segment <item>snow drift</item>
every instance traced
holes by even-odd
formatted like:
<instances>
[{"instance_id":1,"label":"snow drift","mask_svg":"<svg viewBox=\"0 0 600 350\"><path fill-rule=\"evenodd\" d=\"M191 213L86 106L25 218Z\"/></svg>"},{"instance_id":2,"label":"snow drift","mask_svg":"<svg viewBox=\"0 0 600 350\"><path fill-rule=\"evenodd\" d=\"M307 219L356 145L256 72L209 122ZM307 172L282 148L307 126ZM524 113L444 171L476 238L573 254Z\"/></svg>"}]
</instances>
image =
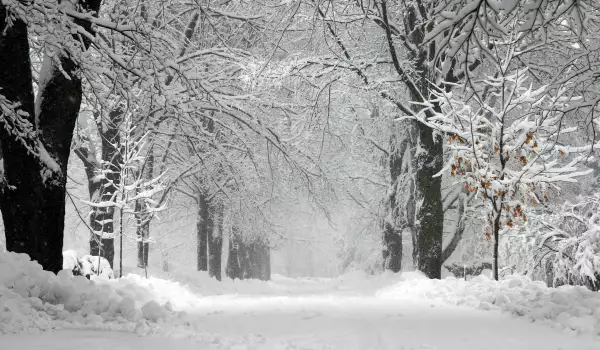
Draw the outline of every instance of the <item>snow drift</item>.
<instances>
[{"instance_id":1,"label":"snow drift","mask_svg":"<svg viewBox=\"0 0 600 350\"><path fill-rule=\"evenodd\" d=\"M63 270L58 275L42 270L41 266L35 262L31 262L26 254L0 253L0 333L10 333L33 332L65 327L74 327L102 329L113 329L142 332L153 329L151 323L172 313L167 305L160 306L150 302L152 294L142 288L131 288L127 291L113 287L100 277L92 277L96 281L91 281L81 276L73 276L70 270Z\"/></svg>"},{"instance_id":2,"label":"snow drift","mask_svg":"<svg viewBox=\"0 0 600 350\"><path fill-rule=\"evenodd\" d=\"M518 275L508 276L500 281L495 281L484 275L478 276L468 281L450 277L443 280L431 280L416 274L404 274L404 278L396 284L380 289L377 293L377 297L389 299L414 298L425 298L455 305L461 305L486 310L498 310L508 312L514 315L524 317L530 321L549 325L555 328L570 330L580 333L590 333L600 335L600 292L594 292L580 286L563 286L556 288L549 288L544 282L534 281L527 277Z\"/></svg>"},{"instance_id":3,"label":"snow drift","mask_svg":"<svg viewBox=\"0 0 600 350\"><path fill-rule=\"evenodd\" d=\"M170 278L178 278L185 284L155 277L144 278L131 274L123 278L112 280L94 275L90 281L81 276L73 276L69 270L63 270L57 275L42 270L41 265L31 261L27 255L0 252L0 334L44 331L59 328L84 328L125 331L138 333L185 334L195 337L204 332L200 316L215 308L214 303L225 305L233 298L242 299L243 303L256 303L256 297L265 305L274 308L277 300L303 300L319 294L319 302L335 304L343 301L353 306L352 300L366 300L369 305L406 305L405 302L431 300L485 310L504 311L531 321L581 333L600 334L600 293L590 291L582 287L570 287L548 288L543 282L535 282L523 276L511 276L499 282L480 276L467 281L450 278L443 280L429 280L420 273L384 274L372 276L359 272L349 273L334 279L313 278L295 279L277 276L270 282L229 280L217 282L205 273L186 271L173 274Z\"/></svg>"}]
</instances>

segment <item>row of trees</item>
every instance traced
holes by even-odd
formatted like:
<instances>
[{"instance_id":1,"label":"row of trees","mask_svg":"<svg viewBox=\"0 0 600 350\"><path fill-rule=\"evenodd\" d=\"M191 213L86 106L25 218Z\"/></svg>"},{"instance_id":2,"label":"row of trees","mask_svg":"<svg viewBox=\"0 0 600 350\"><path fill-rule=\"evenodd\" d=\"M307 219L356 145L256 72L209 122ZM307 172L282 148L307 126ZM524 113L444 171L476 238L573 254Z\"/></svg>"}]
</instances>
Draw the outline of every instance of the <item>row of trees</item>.
<instances>
[{"instance_id":1,"label":"row of trees","mask_svg":"<svg viewBox=\"0 0 600 350\"><path fill-rule=\"evenodd\" d=\"M250 58L260 42L257 27L266 24L269 13L259 14L267 7L251 8L225 2L207 2L203 4L187 4L144 1L135 4L117 1L103 3L82 1L69 4L53 1L35 2L6 1L1 4L1 21L6 30L2 37L2 128L3 176L2 209L8 250L28 253L46 269L57 272L61 269L67 173L67 163L75 130L74 152L83 163L88 181L91 211L89 226L91 232L90 249L92 254L106 257L113 265L115 237L123 232L123 215L134 215L136 223L140 266L146 266L151 220L175 192L184 194L192 187L199 206L199 248L205 242L213 220L229 205L234 194L249 200L258 200L257 186L245 186L248 181L260 180L258 187L268 180L256 158L281 153L292 170L298 168L287 149L270 125L272 121L262 115L268 100L256 94L245 95L239 83L245 73L241 60ZM219 250L218 239L211 239L211 243ZM240 31L252 35L240 38ZM33 91L39 96L34 102Z\"/></svg>"},{"instance_id":2,"label":"row of trees","mask_svg":"<svg viewBox=\"0 0 600 350\"><path fill-rule=\"evenodd\" d=\"M1 203L8 249L27 253L52 272L60 269L67 163L71 149L82 162L88 181L92 254L106 257L113 265L115 237L123 237L123 215L134 216L139 267L147 267L151 222L168 203L190 200L197 208L197 267L220 279L224 238L228 243L227 275L240 278L269 276L269 248L284 238L276 223L296 195L309 198L315 210L325 214L343 202L356 209L357 231L349 232L340 244L340 252L357 257L377 251L380 258L365 257L396 273L403 269L406 238L410 237L413 266L432 278L440 278L443 263L449 260L467 233L490 242L495 279L512 263L500 253L502 243L521 252L502 238L521 235L541 207L550 209L562 183L590 177L589 165L597 143L595 114L598 110L599 6L593 1L501 1L473 0L389 2L311 0L249 4L241 1L161 2L142 0L136 2L80 0L71 4L48 0L33 3L4 0L0 6L0 22L6 28L0 38L0 103L3 127L0 139L4 164ZM574 270L594 279L596 246L590 242L585 254L567 253L580 248L553 248L572 257ZM356 246L369 244L366 254Z\"/></svg>"},{"instance_id":3,"label":"row of trees","mask_svg":"<svg viewBox=\"0 0 600 350\"><path fill-rule=\"evenodd\" d=\"M439 278L442 265L456 248L469 224L478 224L469 215L474 212L483 214L484 219L477 233L492 242L493 276L499 277L499 245L504 235L524 227L531 207L551 202L559 189L558 185L591 174L585 168L597 141L595 115L598 110L597 68L598 64L598 6L595 2L549 1L414 1L398 3L381 1L313 1L305 4L321 24L328 40L328 49L296 66L296 73L345 85L340 93L348 93L349 88L367 92L387 117L390 132L383 138L362 137L361 142L373 144L387 161L389 187L385 199L385 210L375 213L382 219L384 267L396 272L402 268L402 236L407 233L412 237L414 266L432 278ZM373 183L382 179L371 177Z\"/></svg>"}]
</instances>

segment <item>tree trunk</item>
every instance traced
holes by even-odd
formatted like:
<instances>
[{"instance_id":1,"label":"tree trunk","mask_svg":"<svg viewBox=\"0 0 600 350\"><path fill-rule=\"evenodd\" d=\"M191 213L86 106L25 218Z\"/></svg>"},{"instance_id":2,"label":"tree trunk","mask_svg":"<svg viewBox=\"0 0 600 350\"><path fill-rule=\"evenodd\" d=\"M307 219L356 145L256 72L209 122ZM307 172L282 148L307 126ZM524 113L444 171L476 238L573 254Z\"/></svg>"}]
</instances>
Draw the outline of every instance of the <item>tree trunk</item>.
<instances>
[{"instance_id":1,"label":"tree trunk","mask_svg":"<svg viewBox=\"0 0 600 350\"><path fill-rule=\"evenodd\" d=\"M113 221L114 217L114 208L110 207L106 208L101 208L93 207L90 219L90 225L93 231L89 241L90 247L90 255L95 256L100 256L106 259L112 268L114 267L114 259L115 253L114 242L114 238L105 238L108 236L112 236L114 229L114 225ZM92 174L92 178L88 177L88 181L90 193L90 198L93 202L97 202L103 195L100 193L106 184L105 180L98 181L93 178L96 175Z\"/></svg>"},{"instance_id":2,"label":"tree trunk","mask_svg":"<svg viewBox=\"0 0 600 350\"><path fill-rule=\"evenodd\" d=\"M137 200L135 206L136 227L137 245L138 267L145 268L148 266L148 261L149 243L148 241L150 233L150 223L153 215L149 212L144 200ZM152 149L150 149L148 157L146 158L146 162L143 168L145 180L147 181L151 181L154 175L154 157Z\"/></svg>"},{"instance_id":3,"label":"tree trunk","mask_svg":"<svg viewBox=\"0 0 600 350\"><path fill-rule=\"evenodd\" d=\"M100 236L94 234L90 242L90 255L95 256L100 256L106 259L109 263L112 269L114 266L114 261L115 251L114 242L114 238L100 238Z\"/></svg>"},{"instance_id":4,"label":"tree trunk","mask_svg":"<svg viewBox=\"0 0 600 350\"><path fill-rule=\"evenodd\" d=\"M27 254L34 260L38 261L45 270L56 272L62 270L62 249L63 245L67 168L74 126L78 116L82 95L81 79L78 74L76 65L67 52L60 59L61 67L68 77L59 69L49 56L45 55L39 82L37 103L34 103L31 67L26 23L16 18L7 26L8 11L4 5L0 5L0 26L4 29L0 38L0 91L9 103L20 103L18 109L27 114L12 114L9 106L3 106L5 116L0 127L0 140L4 157L4 173L9 187L4 188L0 201L0 208L3 216L8 250ZM83 9L98 12L100 0L79 1ZM75 22L91 32L91 25L87 21L76 20ZM86 50L90 41L86 38L78 38L83 45Z\"/></svg>"},{"instance_id":5,"label":"tree trunk","mask_svg":"<svg viewBox=\"0 0 600 350\"><path fill-rule=\"evenodd\" d=\"M494 211L492 212L493 218L492 230L493 232L493 252L492 273L493 279L497 281L499 280L499 233L500 229L502 212L503 208L503 201L504 199L502 195L499 201L494 200Z\"/></svg>"},{"instance_id":6,"label":"tree trunk","mask_svg":"<svg viewBox=\"0 0 600 350\"><path fill-rule=\"evenodd\" d=\"M223 239L222 235L223 229L224 210L222 204L218 208L218 216L216 219L216 223L214 231L212 234L209 232L208 248L209 272L209 276L214 277L220 281L221 279L221 257L222 253Z\"/></svg>"},{"instance_id":7,"label":"tree trunk","mask_svg":"<svg viewBox=\"0 0 600 350\"><path fill-rule=\"evenodd\" d=\"M102 164L96 160L95 150L82 146L74 150L83 163L88 183L90 202L109 201L114 201L114 195L120 183L122 156L119 148L121 143L120 132L123 116L123 106L117 105L108 115L105 120L98 120L98 128L101 134L102 146L101 152ZM90 225L93 231L90 237L90 255L104 257L113 269L115 252L114 243L114 221L115 207L91 207ZM82 141L87 142L90 147L89 140L85 136ZM103 171L105 177L97 177ZM100 114L96 114L95 118L100 118Z\"/></svg>"},{"instance_id":8,"label":"tree trunk","mask_svg":"<svg viewBox=\"0 0 600 350\"><path fill-rule=\"evenodd\" d=\"M229 254L226 271L227 276L231 278L270 280L271 275L270 258L270 248L264 239L258 239L252 242L244 242L243 238L234 230L234 234L230 237Z\"/></svg>"},{"instance_id":9,"label":"tree trunk","mask_svg":"<svg viewBox=\"0 0 600 350\"><path fill-rule=\"evenodd\" d=\"M239 249L240 241L239 236L237 233L237 229L234 227L230 236L229 241L229 252L226 269L226 274L228 278L235 279L243 279L242 268L240 265Z\"/></svg>"},{"instance_id":10,"label":"tree trunk","mask_svg":"<svg viewBox=\"0 0 600 350\"><path fill-rule=\"evenodd\" d=\"M208 254L207 250L208 240L208 230L209 226L212 226L208 218L209 214L208 203L204 194L200 193L198 197L198 211L197 234L197 271L208 271Z\"/></svg>"},{"instance_id":11,"label":"tree trunk","mask_svg":"<svg viewBox=\"0 0 600 350\"><path fill-rule=\"evenodd\" d=\"M241 276L242 279L247 279L252 278L251 264L251 251L252 247L248 244L240 237L237 242L238 250L238 256L240 268Z\"/></svg>"},{"instance_id":12,"label":"tree trunk","mask_svg":"<svg viewBox=\"0 0 600 350\"><path fill-rule=\"evenodd\" d=\"M138 264L137 266L141 268L146 268L148 265L148 263L149 243L142 238L142 240L138 241L137 244L137 250Z\"/></svg>"},{"instance_id":13,"label":"tree trunk","mask_svg":"<svg viewBox=\"0 0 600 350\"><path fill-rule=\"evenodd\" d=\"M416 216L416 239L414 243L415 260L417 268L431 278L441 279L441 268L443 263L442 254L443 226L444 218L441 191L441 176L434 177L443 167L442 144L440 138L436 140L432 129L419 123L419 139L420 151L417 157L416 186L416 202L421 204Z\"/></svg>"},{"instance_id":14,"label":"tree trunk","mask_svg":"<svg viewBox=\"0 0 600 350\"><path fill-rule=\"evenodd\" d=\"M414 157L414 150L416 142L416 123L412 121L403 121L394 126L394 131L390 140L390 148L389 163L391 183L390 192L388 196L388 215L384 222L384 245L383 256L385 269L395 272L401 271L402 255L402 235L405 229L415 233L415 183L413 175Z\"/></svg>"},{"instance_id":15,"label":"tree trunk","mask_svg":"<svg viewBox=\"0 0 600 350\"><path fill-rule=\"evenodd\" d=\"M0 35L0 96L5 98L7 103L19 103L18 110L28 114L18 118L16 114L6 115L4 109L8 107L0 100L3 116L0 131L0 141L2 146L4 173L7 186L3 187L0 202L4 224L7 250L27 254L34 260L38 261L45 269L57 272L56 267L51 260L52 251L56 250L56 241L60 240L62 246L62 234L55 231L55 225L44 226L43 217L43 192L46 185L51 187L52 183L44 184L40 172L44 169L39 160L28 151L37 149L35 140L34 101L32 86L32 77L26 23L16 18L11 25L7 27L8 12L5 5L0 4L0 25L3 31ZM17 134L24 134L22 139L17 138ZM58 260L62 262L62 257Z\"/></svg>"},{"instance_id":16,"label":"tree trunk","mask_svg":"<svg viewBox=\"0 0 600 350\"><path fill-rule=\"evenodd\" d=\"M444 220L441 187L441 176L434 176L442 170L443 164L443 152L441 136L429 127L421 123L416 123L415 159L414 166L415 186L414 201L417 205L415 209L415 229L413 233L413 256L416 268L424 273L430 278L441 279L442 256L443 224ZM423 46L424 34L432 30L433 22L420 23L421 19L414 4L408 7L404 20L405 27L410 34L408 39L417 50L410 52L409 57L414 63L414 70L417 76L410 78L414 85L409 87L411 101L423 103L430 99L432 90L439 89L432 85L436 76L435 67L430 67L435 51L435 41ZM416 113L420 112L423 107L414 103L410 108ZM430 117L432 113L426 112L426 117Z\"/></svg>"},{"instance_id":17,"label":"tree trunk","mask_svg":"<svg viewBox=\"0 0 600 350\"><path fill-rule=\"evenodd\" d=\"M270 247L268 247L266 254L266 258L268 262L266 265L266 267L265 272L266 276L265 280L270 280L271 278L271 262Z\"/></svg>"},{"instance_id":18,"label":"tree trunk","mask_svg":"<svg viewBox=\"0 0 600 350\"><path fill-rule=\"evenodd\" d=\"M385 223L383 239L384 243L383 254L384 265L384 269L389 270L396 273L401 271L402 255L402 239L401 232L398 232L395 228L391 223Z\"/></svg>"},{"instance_id":19,"label":"tree trunk","mask_svg":"<svg viewBox=\"0 0 600 350\"><path fill-rule=\"evenodd\" d=\"M458 221L455 228L453 237L444 249L443 247L442 256L442 261L445 263L451 256L458 246L463 236L465 228L467 218L465 212L465 201L470 199L464 200L460 194L457 199L458 203Z\"/></svg>"}]
</instances>

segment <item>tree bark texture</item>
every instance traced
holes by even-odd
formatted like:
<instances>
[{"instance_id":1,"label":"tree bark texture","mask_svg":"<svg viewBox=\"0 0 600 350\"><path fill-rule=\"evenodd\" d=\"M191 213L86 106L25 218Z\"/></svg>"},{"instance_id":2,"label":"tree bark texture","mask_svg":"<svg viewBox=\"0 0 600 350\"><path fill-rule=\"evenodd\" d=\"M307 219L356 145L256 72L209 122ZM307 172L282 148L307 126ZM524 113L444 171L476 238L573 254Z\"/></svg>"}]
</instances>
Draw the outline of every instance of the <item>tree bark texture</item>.
<instances>
[{"instance_id":1,"label":"tree bark texture","mask_svg":"<svg viewBox=\"0 0 600 350\"><path fill-rule=\"evenodd\" d=\"M8 250L27 254L45 269L56 273L62 269L62 248L63 244L67 167L74 126L78 116L82 95L81 79L78 75L76 64L68 53L59 58L62 68L70 77L65 76L53 62L49 61L40 79L37 108L33 97L31 65L26 24L18 18L7 26L8 11L4 5L0 5L0 26L4 29L0 36L0 93L11 103L19 103L20 114L4 115L0 129L0 140L4 157L4 173L8 186L3 189L0 205L4 221ZM78 3L84 10L99 11L100 0L91 0ZM91 26L88 22L76 20L79 25L91 32ZM84 50L89 46L89 40L83 37Z\"/></svg>"},{"instance_id":2,"label":"tree bark texture","mask_svg":"<svg viewBox=\"0 0 600 350\"><path fill-rule=\"evenodd\" d=\"M421 123L415 123L417 140L415 154L415 224L413 248L413 255L416 267L430 278L441 279L443 226L444 219L441 186L441 176L434 177L443 169L443 155L442 140L438 133L434 133L433 129ZM415 84L409 89L411 101L423 103L430 98L432 90L438 89L431 84L436 81L436 73L429 65L435 54L435 41L427 45L423 44L424 34L432 29L432 23L420 23L418 12L414 4L408 7L404 20L407 33L411 33L407 39L418 49L409 53L409 57L413 63L413 69L414 73L410 80ZM421 112L422 106L413 104L411 108L416 113ZM430 118L430 113L426 112L426 116Z\"/></svg>"},{"instance_id":3,"label":"tree bark texture","mask_svg":"<svg viewBox=\"0 0 600 350\"><path fill-rule=\"evenodd\" d=\"M399 245L397 236L401 235L404 229L410 229L413 237L413 257L415 266L431 278L441 278L443 219L443 212L441 190L441 178L432 176L442 169L443 157L441 141L434 134L432 129L420 123L404 121L395 125L394 134L397 138L391 142L390 163L391 180L389 200L392 219L386 218L384 229L384 256L387 260L386 266L392 270L399 269L397 263L392 263L398 258L398 254L391 254ZM432 89L439 89L431 83L436 81L436 67L431 65L435 57L435 40L431 44L424 44L425 33L432 30L433 22L427 18L427 11L417 3L406 3L402 18L405 35L399 37L388 21L387 0L381 0L376 8L381 15L381 21L375 22L385 30L390 57L397 75L409 94L410 107L395 103L403 113L416 115L424 108L423 103L429 101ZM410 69L401 65L394 41L394 35L405 42L407 61L411 63ZM400 200L398 196L402 196L408 200Z\"/></svg>"},{"instance_id":4,"label":"tree bark texture","mask_svg":"<svg viewBox=\"0 0 600 350\"><path fill-rule=\"evenodd\" d=\"M42 199L45 184L43 182L41 172L43 168L37 158L29 152L36 149L35 139L34 100L32 85L32 77L26 24L17 18L10 27L6 23L8 12L4 5L0 4L0 24L4 32L0 34L0 94L11 103L19 103L18 109L23 112L20 117L11 118L2 111L3 116L1 120L0 137L4 159L4 174L7 186L2 188L0 203L5 228L6 246L9 251L28 254L33 260L37 260L45 269L56 270L55 266L49 260L53 257L44 253L56 249L54 245L56 240L62 240L62 235L52 230L43 230L44 209ZM17 132L23 136L16 138ZM62 256L58 259L62 262Z\"/></svg>"},{"instance_id":5,"label":"tree bark texture","mask_svg":"<svg viewBox=\"0 0 600 350\"><path fill-rule=\"evenodd\" d=\"M417 156L418 167L416 173L416 199L420 206L417 211L416 222L416 235L414 255L417 268L431 278L441 279L442 255L443 226L444 218L441 190L441 176L434 177L442 168L443 164L441 139L436 140L432 129L419 123L419 144L422 149Z\"/></svg>"}]
</instances>

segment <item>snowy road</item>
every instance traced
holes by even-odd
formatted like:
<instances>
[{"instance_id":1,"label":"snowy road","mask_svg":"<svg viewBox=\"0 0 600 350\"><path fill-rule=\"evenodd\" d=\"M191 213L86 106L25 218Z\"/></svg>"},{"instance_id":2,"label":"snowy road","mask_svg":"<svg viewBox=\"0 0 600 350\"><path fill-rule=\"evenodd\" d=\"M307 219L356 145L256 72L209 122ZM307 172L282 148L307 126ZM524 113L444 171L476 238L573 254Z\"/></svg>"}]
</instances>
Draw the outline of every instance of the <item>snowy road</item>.
<instances>
[{"instance_id":1,"label":"snowy road","mask_svg":"<svg viewBox=\"0 0 600 350\"><path fill-rule=\"evenodd\" d=\"M367 295L352 296L347 293L283 296L248 296L230 295L202 297L186 317L191 325L185 328L164 326L165 334L145 337L124 333L81 330L64 330L38 335L23 335L0 336L0 348L24 350L37 349L51 350L70 349L102 350L115 349L122 350L251 349L383 349L406 350L590 350L600 350L600 340L591 336L578 336L496 312L475 310L415 299L389 300Z\"/></svg>"},{"instance_id":2,"label":"snowy road","mask_svg":"<svg viewBox=\"0 0 600 350\"><path fill-rule=\"evenodd\" d=\"M454 279L430 280L418 273L386 274L369 276L362 273L346 274L333 279L294 279L276 275L268 282L250 280L217 282L205 273L189 272L144 278L136 274L115 280L75 278L63 273L56 275L46 271L23 255L0 252L0 335L0 350L98 350L299 349L458 350L600 350L600 294L576 287L551 288L521 276L514 276L498 282L482 277L464 281Z\"/></svg>"}]
</instances>

